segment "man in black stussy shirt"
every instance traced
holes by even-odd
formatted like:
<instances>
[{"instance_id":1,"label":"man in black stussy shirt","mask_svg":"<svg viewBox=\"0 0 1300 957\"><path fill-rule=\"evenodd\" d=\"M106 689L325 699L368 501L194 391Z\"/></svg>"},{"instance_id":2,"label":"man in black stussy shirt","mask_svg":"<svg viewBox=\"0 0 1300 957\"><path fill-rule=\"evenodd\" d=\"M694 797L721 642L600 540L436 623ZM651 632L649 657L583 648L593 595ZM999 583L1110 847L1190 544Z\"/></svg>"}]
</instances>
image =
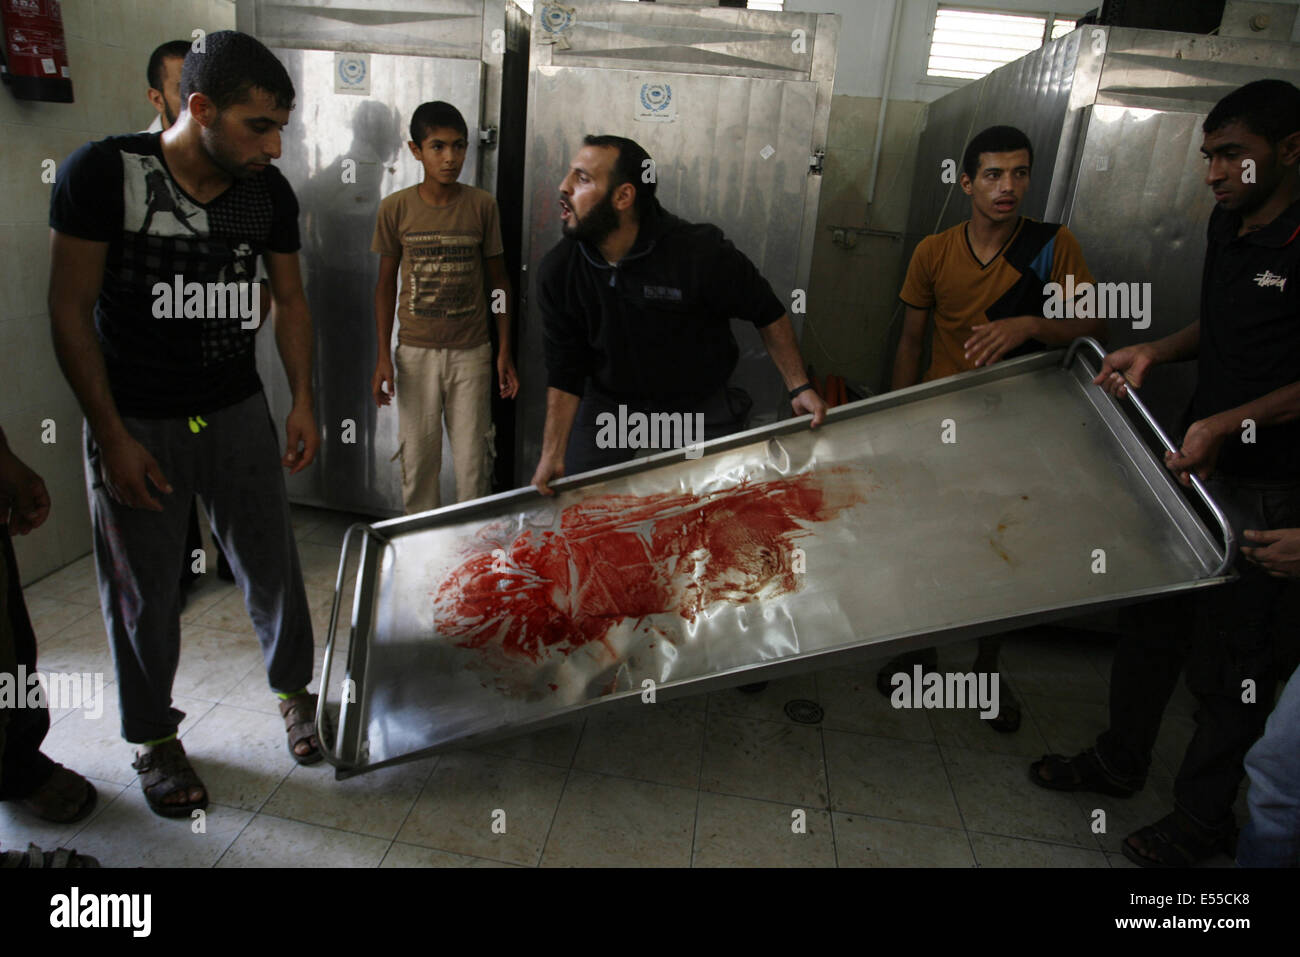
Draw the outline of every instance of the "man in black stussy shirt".
<instances>
[{"instance_id":1,"label":"man in black stussy shirt","mask_svg":"<svg viewBox=\"0 0 1300 957\"><path fill-rule=\"evenodd\" d=\"M171 692L180 654L180 598L176 570L184 555L186 523L193 495L201 494L218 544L229 558L257 632L270 683L288 727L290 753L303 764L322 757L311 724L313 647L310 616L291 525L281 464L296 473L311 464L319 443L311 392L311 321L299 279L297 205L290 186L270 162L280 155L280 130L289 120L295 90L281 63L255 38L221 30L186 55L181 78L182 113L165 133L116 136L82 146L62 164L51 200L51 318L56 354L85 414L85 459L101 600L117 673L123 736L138 747L135 765L151 808L163 816L186 817L209 802L207 792L188 763L176 732L184 714L172 706ZM294 398L282 452L255 367L254 338L262 318L256 279L257 258L265 260L277 317L275 333Z\"/></svg>"},{"instance_id":2,"label":"man in black stussy shirt","mask_svg":"<svg viewBox=\"0 0 1300 957\"><path fill-rule=\"evenodd\" d=\"M636 448L598 448L597 416L623 405L639 413L701 413L708 439L742 428L745 414L726 385L740 354L729 324L733 317L754 323L790 392L793 411L813 414L813 427L821 423L827 406L809 384L787 312L755 267L714 225L688 223L664 211L655 196L652 161L637 143L617 136L587 136L559 190L564 238L544 257L539 267L538 294L544 325L549 389L542 454L532 481L546 495L550 479L630 460Z\"/></svg>"},{"instance_id":3,"label":"man in black stussy shirt","mask_svg":"<svg viewBox=\"0 0 1300 957\"><path fill-rule=\"evenodd\" d=\"M1128 385L1140 386L1153 364L1197 359L1198 379L1178 452L1166 454L1166 465L1185 484L1198 474L1227 516L1240 543L1245 529L1267 530L1300 526L1300 177L1300 90L1280 80L1263 80L1243 86L1219 102L1205 121L1203 151L1208 163L1206 180L1218 202L1209 222L1199 321L1164 339L1125 348L1108 355L1095 382L1114 395L1125 396ZM1031 767L1031 778L1044 787L1128 796L1144 784L1162 714L1185 663L1187 685L1197 698L1196 728L1174 783L1175 811L1167 817L1126 837L1122 849L1129 859L1143 866L1182 866L1233 848L1235 829L1232 807L1243 775L1242 757L1262 732L1288 650L1273 641L1295 639L1283 607L1294 584L1272 577L1252 562L1237 561L1238 581L1197 593L1145 604L1134 610L1139 629L1117 645L1110 686L1111 726L1089 751L1071 758L1051 754Z\"/></svg>"}]
</instances>

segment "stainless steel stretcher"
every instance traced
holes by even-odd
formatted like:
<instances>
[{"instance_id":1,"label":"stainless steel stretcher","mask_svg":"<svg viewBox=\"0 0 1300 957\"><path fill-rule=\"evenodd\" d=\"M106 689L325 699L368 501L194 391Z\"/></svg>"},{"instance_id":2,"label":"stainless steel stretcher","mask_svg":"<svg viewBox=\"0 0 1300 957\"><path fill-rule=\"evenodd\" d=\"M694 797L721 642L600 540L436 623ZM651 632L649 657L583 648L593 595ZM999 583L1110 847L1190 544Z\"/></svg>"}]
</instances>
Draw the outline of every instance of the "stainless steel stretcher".
<instances>
[{"instance_id":1,"label":"stainless steel stretcher","mask_svg":"<svg viewBox=\"0 0 1300 957\"><path fill-rule=\"evenodd\" d=\"M1224 515L1198 481L1185 493L1159 461L1169 441L1135 395L1118 401L1091 384L1103 350L1093 340L1078 340L1069 350L1043 353L836 408L816 431L802 418L554 482L554 499L525 488L405 518L352 527L345 536L322 672L318 718L324 749L340 777L572 719L596 708L687 695L1048 621L1227 580L1236 542ZM341 599L352 592L348 625L340 617Z\"/></svg>"}]
</instances>

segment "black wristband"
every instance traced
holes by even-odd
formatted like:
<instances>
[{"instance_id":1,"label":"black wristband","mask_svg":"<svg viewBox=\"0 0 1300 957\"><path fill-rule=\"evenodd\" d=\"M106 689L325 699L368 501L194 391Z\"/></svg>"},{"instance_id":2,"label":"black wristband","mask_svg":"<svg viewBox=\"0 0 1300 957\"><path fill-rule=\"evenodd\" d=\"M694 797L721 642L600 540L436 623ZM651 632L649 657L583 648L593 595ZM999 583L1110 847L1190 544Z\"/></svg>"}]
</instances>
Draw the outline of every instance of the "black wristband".
<instances>
[{"instance_id":1,"label":"black wristband","mask_svg":"<svg viewBox=\"0 0 1300 957\"><path fill-rule=\"evenodd\" d=\"M792 390L788 393L789 399L792 400L805 391L812 390L814 387L811 382L808 382Z\"/></svg>"}]
</instances>

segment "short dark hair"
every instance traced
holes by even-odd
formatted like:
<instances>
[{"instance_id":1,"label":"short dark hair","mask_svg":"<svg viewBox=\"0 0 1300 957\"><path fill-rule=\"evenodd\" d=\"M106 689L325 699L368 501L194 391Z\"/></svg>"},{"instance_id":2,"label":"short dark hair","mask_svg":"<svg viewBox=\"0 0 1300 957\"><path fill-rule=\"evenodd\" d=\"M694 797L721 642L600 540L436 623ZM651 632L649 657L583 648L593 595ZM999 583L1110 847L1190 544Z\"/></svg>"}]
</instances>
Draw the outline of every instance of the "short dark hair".
<instances>
[{"instance_id":1,"label":"short dark hair","mask_svg":"<svg viewBox=\"0 0 1300 957\"><path fill-rule=\"evenodd\" d=\"M584 139L584 146L616 149L618 153L610 183L610 191L625 183L632 185L636 192L636 206L638 217L643 218L662 209L656 197L657 176L651 176L647 183L645 173L647 169L654 169L654 162L642 146L629 138L612 135L587 135Z\"/></svg>"},{"instance_id":2,"label":"short dark hair","mask_svg":"<svg viewBox=\"0 0 1300 957\"><path fill-rule=\"evenodd\" d=\"M1216 104L1203 124L1203 133L1210 134L1234 122L1241 122L1251 132L1275 144L1300 129L1300 89L1288 82L1278 79L1264 79L1249 83L1233 91Z\"/></svg>"},{"instance_id":3,"label":"short dark hair","mask_svg":"<svg viewBox=\"0 0 1300 957\"><path fill-rule=\"evenodd\" d=\"M421 146L431 130L438 128L452 128L468 139L468 130L466 122L460 111L452 104L442 101L424 102L415 110L411 118L409 130L411 139L417 146Z\"/></svg>"},{"instance_id":4,"label":"short dark hair","mask_svg":"<svg viewBox=\"0 0 1300 957\"><path fill-rule=\"evenodd\" d=\"M149 59L147 69L147 78L149 87L162 92L163 74L163 64L165 60L174 58L183 60L187 55L191 46L190 41L180 40L174 40L163 43L154 50Z\"/></svg>"},{"instance_id":5,"label":"short dark hair","mask_svg":"<svg viewBox=\"0 0 1300 957\"><path fill-rule=\"evenodd\" d=\"M259 88L271 95L278 109L292 109L295 96L293 84L283 65L267 47L250 35L238 31L226 30L207 34L202 40L203 53L190 48L185 57L180 88L182 103L186 103L194 92L202 93L211 100L219 111L248 100L251 89Z\"/></svg>"},{"instance_id":6,"label":"short dark hair","mask_svg":"<svg viewBox=\"0 0 1300 957\"><path fill-rule=\"evenodd\" d=\"M962 167L965 174L973 180L979 170L980 156L984 153L1004 153L1013 152L1023 149L1028 151L1031 169L1033 161L1033 147L1027 135L1017 128L1009 126L993 126L982 131L971 140L964 153Z\"/></svg>"}]
</instances>

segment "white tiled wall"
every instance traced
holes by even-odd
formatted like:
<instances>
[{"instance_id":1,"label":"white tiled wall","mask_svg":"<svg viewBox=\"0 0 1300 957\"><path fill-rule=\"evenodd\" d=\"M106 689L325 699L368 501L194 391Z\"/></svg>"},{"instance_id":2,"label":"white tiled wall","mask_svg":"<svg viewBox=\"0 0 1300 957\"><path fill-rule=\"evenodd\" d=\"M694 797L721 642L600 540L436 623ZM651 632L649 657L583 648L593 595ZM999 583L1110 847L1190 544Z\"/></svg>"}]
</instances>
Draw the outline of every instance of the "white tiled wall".
<instances>
[{"instance_id":1,"label":"white tiled wall","mask_svg":"<svg viewBox=\"0 0 1300 957\"><path fill-rule=\"evenodd\" d=\"M24 583L33 581L87 553L92 545L79 449L81 416L73 395L59 371L51 343L45 300L49 275L47 216L51 185L42 182L42 160L59 162L85 141L145 128L155 114L147 99L145 73L149 55L158 44L171 39L189 39L196 28L210 32L235 26L235 4L228 0L62 0L62 14L76 102L68 104L16 100L7 88L0 89L0 318L0 422L15 453L44 478L53 502L50 520L39 530L14 542ZM47 419L54 425L53 443L41 441Z\"/></svg>"}]
</instances>

